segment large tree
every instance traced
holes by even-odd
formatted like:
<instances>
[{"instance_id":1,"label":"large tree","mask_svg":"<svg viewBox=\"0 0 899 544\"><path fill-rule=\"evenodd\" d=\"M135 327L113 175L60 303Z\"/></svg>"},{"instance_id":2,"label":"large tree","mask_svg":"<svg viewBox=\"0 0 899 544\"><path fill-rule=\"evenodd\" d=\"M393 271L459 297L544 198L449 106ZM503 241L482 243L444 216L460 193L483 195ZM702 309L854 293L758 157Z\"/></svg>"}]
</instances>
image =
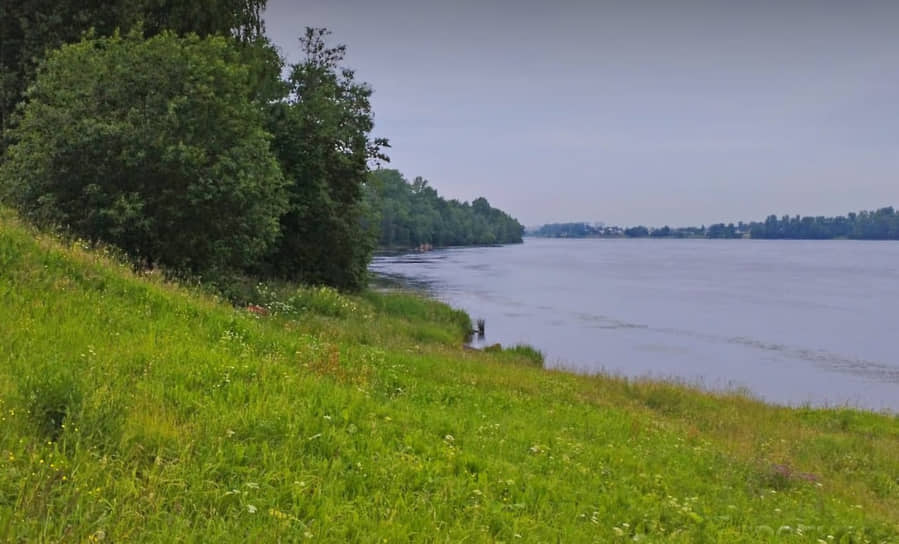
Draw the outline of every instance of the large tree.
<instances>
[{"instance_id":1,"label":"large tree","mask_svg":"<svg viewBox=\"0 0 899 544\"><path fill-rule=\"evenodd\" d=\"M33 81L37 66L46 53L64 44L79 41L84 32L92 30L96 36L108 36L118 29L124 33L139 26L145 35L152 36L168 29L182 35L195 33L202 37L213 35L231 35L248 42L254 42L262 36L263 28L261 13L267 0L3 0L0 4L0 132L10 125L10 118L16 104L22 100L25 89Z\"/></svg>"},{"instance_id":2,"label":"large tree","mask_svg":"<svg viewBox=\"0 0 899 544\"><path fill-rule=\"evenodd\" d=\"M369 160L387 160L382 151L388 142L370 135L374 125L370 98L372 91L368 85L356 81L352 71L341 66L345 53L345 46L328 47L325 40L329 33L324 29L307 28L300 40L304 59L290 67L288 80L289 98L272 105L270 129L275 136L274 146L287 181L290 198L289 210L281 219L282 238L269 260L271 271L291 279L312 283L324 283L353 290L365 284L367 267L377 236L375 225L367 224L362 196L369 169Z\"/></svg>"},{"instance_id":3,"label":"large tree","mask_svg":"<svg viewBox=\"0 0 899 544\"><path fill-rule=\"evenodd\" d=\"M241 62L243 55L227 38L178 37L168 32L146 40L135 32L130 36L90 39L57 50L40 66L19 125L10 131L12 145L0 170L0 193L37 224L61 226L83 237L113 243L139 258L194 272L251 266L275 242L279 232L278 220L286 205L283 178L270 146L271 135L264 129L264 115L254 98L257 91L251 69Z\"/></svg>"}]
</instances>

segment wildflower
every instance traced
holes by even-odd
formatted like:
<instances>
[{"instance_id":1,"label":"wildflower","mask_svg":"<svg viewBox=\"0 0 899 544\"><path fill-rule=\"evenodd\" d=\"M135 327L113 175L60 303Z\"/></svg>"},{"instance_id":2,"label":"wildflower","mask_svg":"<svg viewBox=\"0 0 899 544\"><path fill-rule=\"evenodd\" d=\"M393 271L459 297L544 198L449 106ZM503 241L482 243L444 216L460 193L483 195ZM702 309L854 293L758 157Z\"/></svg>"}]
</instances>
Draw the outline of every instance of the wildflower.
<instances>
[{"instance_id":1,"label":"wildflower","mask_svg":"<svg viewBox=\"0 0 899 544\"><path fill-rule=\"evenodd\" d=\"M253 514L255 514L257 511L257 507L251 504L249 504L248 503L247 508L248 513Z\"/></svg>"}]
</instances>

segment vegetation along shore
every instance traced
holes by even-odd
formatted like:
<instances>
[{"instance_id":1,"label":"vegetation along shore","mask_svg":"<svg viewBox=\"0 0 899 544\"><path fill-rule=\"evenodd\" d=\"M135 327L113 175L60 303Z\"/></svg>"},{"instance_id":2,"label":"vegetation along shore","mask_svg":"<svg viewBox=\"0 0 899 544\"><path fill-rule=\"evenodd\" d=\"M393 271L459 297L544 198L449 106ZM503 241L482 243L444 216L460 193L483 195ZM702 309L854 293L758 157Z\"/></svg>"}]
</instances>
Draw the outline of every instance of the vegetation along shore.
<instances>
[{"instance_id":1,"label":"vegetation along shore","mask_svg":"<svg viewBox=\"0 0 899 544\"><path fill-rule=\"evenodd\" d=\"M158 274L136 275L129 266L98 251L35 233L4 208L0 222L0 400L3 409L0 424L0 539L11 541L385 541L612 541L630 539L672 542L895 542L899 537L899 418L847 409L811 409L768 406L744 396L705 393L676 384L581 376L544 370L530 349L488 353L461 349L469 318L439 303L400 293L345 295L328 288L253 288L260 312L250 312L193 288L166 282Z\"/></svg>"},{"instance_id":2,"label":"vegetation along shore","mask_svg":"<svg viewBox=\"0 0 899 544\"><path fill-rule=\"evenodd\" d=\"M529 230L528 234L532 236L556 238L577 238L594 237L617 238L709 238L713 239L728 238L829 240L836 239L869 240L899 240L899 213L891 206L874 210L849 213L845 216L782 216L770 215L763 221L728 223L718 223L707 226L673 228L666 225L660 228L651 228L644 226L621 227L581 222L557 223L546 224Z\"/></svg>"}]
</instances>

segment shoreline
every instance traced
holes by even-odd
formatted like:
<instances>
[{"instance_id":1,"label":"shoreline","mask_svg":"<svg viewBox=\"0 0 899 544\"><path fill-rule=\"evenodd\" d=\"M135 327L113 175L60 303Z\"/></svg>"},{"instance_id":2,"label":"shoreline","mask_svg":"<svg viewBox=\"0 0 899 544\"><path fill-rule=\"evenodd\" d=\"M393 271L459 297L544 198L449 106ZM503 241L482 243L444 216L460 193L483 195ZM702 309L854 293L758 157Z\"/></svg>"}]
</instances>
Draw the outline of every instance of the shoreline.
<instances>
[{"instance_id":1,"label":"shoreline","mask_svg":"<svg viewBox=\"0 0 899 544\"><path fill-rule=\"evenodd\" d=\"M0 331L6 350L0 358L0 399L4 432L0 434L0 486L10 499L0 504L0 535L13 540L123 540L244 542L302 538L331 542L421 540L522 541L618 541L755 541L781 537L882 542L899 539L899 417L842 409L782 408L744 397L715 395L680 385L584 376L539 367L523 353L510 349L472 352L460 346L471 319L464 313L419 295L364 293L350 295L330 289L293 286L256 303L267 312L233 306L198 289L136 274L111 257L28 230L0 212Z\"/></svg>"}]
</instances>

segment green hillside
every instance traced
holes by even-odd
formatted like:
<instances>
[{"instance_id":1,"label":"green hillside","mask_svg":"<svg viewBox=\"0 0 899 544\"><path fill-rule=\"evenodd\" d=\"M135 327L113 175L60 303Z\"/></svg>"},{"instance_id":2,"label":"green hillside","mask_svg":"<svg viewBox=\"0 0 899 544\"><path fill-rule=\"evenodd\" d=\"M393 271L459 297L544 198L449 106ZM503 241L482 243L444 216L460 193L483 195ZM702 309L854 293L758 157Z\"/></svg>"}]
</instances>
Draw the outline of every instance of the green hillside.
<instances>
[{"instance_id":1,"label":"green hillside","mask_svg":"<svg viewBox=\"0 0 899 544\"><path fill-rule=\"evenodd\" d=\"M0 209L0 538L10 542L394 542L413 541L468 542L899 542L899 417L846 410L789 409L767 406L741 395L715 396L676 385L578 376L544 370L527 358L527 350L483 354L461 348L467 317L440 304L409 295L368 293L351 297L325 289L305 289L260 300L274 313L262 316L153 276L138 277L108 256L32 232L6 210Z\"/></svg>"}]
</instances>

